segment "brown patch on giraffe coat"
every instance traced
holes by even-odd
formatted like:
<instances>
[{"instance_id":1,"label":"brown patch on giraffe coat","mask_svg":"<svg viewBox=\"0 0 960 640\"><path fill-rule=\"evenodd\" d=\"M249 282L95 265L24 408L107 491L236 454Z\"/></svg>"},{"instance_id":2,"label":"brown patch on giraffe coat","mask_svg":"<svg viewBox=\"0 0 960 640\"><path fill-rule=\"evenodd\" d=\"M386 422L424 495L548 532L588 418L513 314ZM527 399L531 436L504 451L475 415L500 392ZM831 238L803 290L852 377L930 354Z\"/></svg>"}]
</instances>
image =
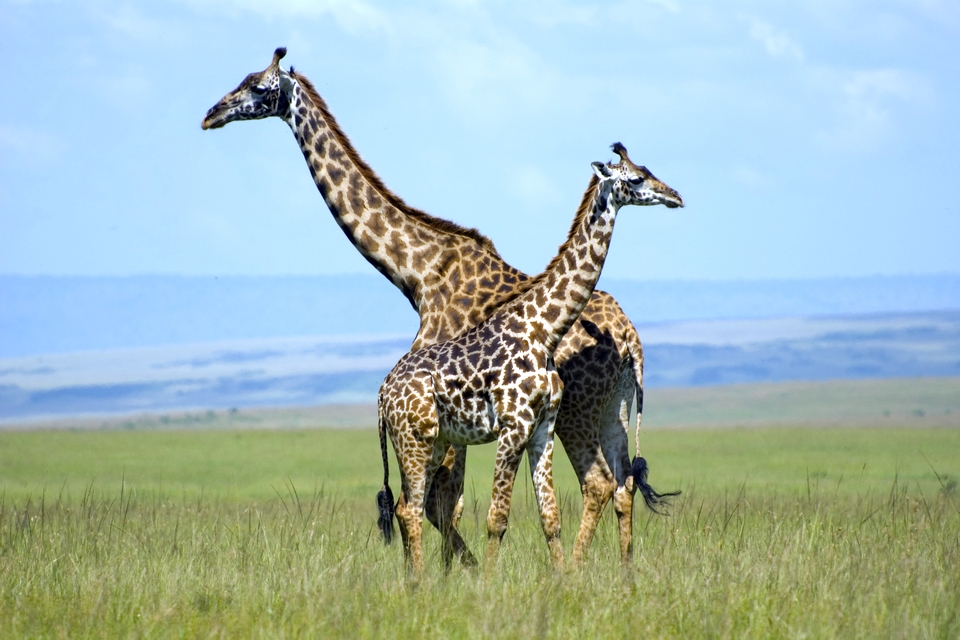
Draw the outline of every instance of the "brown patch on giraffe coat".
<instances>
[{"instance_id":1,"label":"brown patch on giraffe coat","mask_svg":"<svg viewBox=\"0 0 960 640\"><path fill-rule=\"evenodd\" d=\"M325 145L328 138L327 134L323 133L316 138L314 142L313 149L315 153L322 157L325 155Z\"/></svg>"},{"instance_id":2,"label":"brown patch on giraffe coat","mask_svg":"<svg viewBox=\"0 0 960 640\"><path fill-rule=\"evenodd\" d=\"M383 203L383 200L374 187L370 184L368 184L366 192L366 197L368 205L372 208L376 209L380 208Z\"/></svg>"},{"instance_id":3,"label":"brown patch on giraffe coat","mask_svg":"<svg viewBox=\"0 0 960 640\"><path fill-rule=\"evenodd\" d=\"M379 215L371 215L366 223L368 228L374 237L380 238L384 236L387 229Z\"/></svg>"},{"instance_id":4,"label":"brown patch on giraffe coat","mask_svg":"<svg viewBox=\"0 0 960 640\"><path fill-rule=\"evenodd\" d=\"M346 154L340 145L331 145L328 154L328 158L334 162L343 166L350 166L345 162L346 158Z\"/></svg>"},{"instance_id":5,"label":"brown patch on giraffe coat","mask_svg":"<svg viewBox=\"0 0 960 640\"><path fill-rule=\"evenodd\" d=\"M364 209L363 202L361 198L358 190L352 188L348 190L349 195L349 199L350 203L353 208L354 212L359 212Z\"/></svg>"},{"instance_id":6,"label":"brown patch on giraffe coat","mask_svg":"<svg viewBox=\"0 0 960 640\"><path fill-rule=\"evenodd\" d=\"M556 304L549 304L543 312L544 319L551 323L555 322L560 316L562 310L560 306Z\"/></svg>"},{"instance_id":7,"label":"brown patch on giraffe coat","mask_svg":"<svg viewBox=\"0 0 960 640\"><path fill-rule=\"evenodd\" d=\"M335 187L339 187L346 176L346 172L339 168L329 163L327 166L326 172Z\"/></svg>"},{"instance_id":8,"label":"brown patch on giraffe coat","mask_svg":"<svg viewBox=\"0 0 960 640\"><path fill-rule=\"evenodd\" d=\"M379 251L380 249L379 241L375 238L365 229L360 232L360 242L371 251Z\"/></svg>"},{"instance_id":9,"label":"brown patch on giraffe coat","mask_svg":"<svg viewBox=\"0 0 960 640\"><path fill-rule=\"evenodd\" d=\"M398 265L406 265L409 257L408 249L406 241L399 231L395 230L389 234L388 233L389 238L387 246L391 249Z\"/></svg>"}]
</instances>

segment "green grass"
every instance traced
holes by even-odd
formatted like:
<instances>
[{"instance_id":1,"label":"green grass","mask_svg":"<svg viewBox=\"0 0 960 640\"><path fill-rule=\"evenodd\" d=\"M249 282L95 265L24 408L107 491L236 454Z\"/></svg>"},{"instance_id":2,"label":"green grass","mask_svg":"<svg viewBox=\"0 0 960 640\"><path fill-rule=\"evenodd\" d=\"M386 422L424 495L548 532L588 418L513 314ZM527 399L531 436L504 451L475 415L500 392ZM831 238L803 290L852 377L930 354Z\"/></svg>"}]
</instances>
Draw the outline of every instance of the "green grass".
<instances>
[{"instance_id":1,"label":"green grass","mask_svg":"<svg viewBox=\"0 0 960 640\"><path fill-rule=\"evenodd\" d=\"M298 491L310 493L320 488L344 498L368 500L380 489L382 474L377 433L369 429L301 429L287 430L28 431L0 433L0 489L8 502L43 495L72 504L89 491L117 494L123 482L129 491L193 500L201 496L234 502L273 500L291 482ZM960 429L938 428L784 428L769 426L744 429L700 430L648 430L642 434L643 452L651 464L651 481L656 488L694 487L711 495L724 495L741 487L789 495L803 495L809 485L834 487L842 494L887 491L894 479L928 495L941 489L935 471L949 479L960 478ZM467 486L481 501L489 494L495 450L493 444L469 448ZM580 500L575 477L561 449L556 456L555 472L558 491L569 500ZM520 475L518 499L533 499L526 475ZM392 485L398 487L398 472L392 463Z\"/></svg>"},{"instance_id":2,"label":"green grass","mask_svg":"<svg viewBox=\"0 0 960 640\"><path fill-rule=\"evenodd\" d=\"M635 516L638 552L629 570L618 568L615 519L607 512L585 568L556 575L549 567L528 479L520 479L498 571L491 575L456 569L447 577L440 569L438 534L426 532L427 574L418 586L406 581L400 546L383 547L375 529L374 496L380 484L377 434L369 429L206 431L160 430L3 432L0 440L0 637L322 637L326 636L581 637L958 637L960 630L960 430L941 428L769 428L654 430L643 434L654 486L686 491L668 517L652 516L640 507ZM483 551L493 447L471 448L463 533L473 550ZM562 452L556 463L567 552L579 522L579 490Z\"/></svg>"},{"instance_id":3,"label":"green grass","mask_svg":"<svg viewBox=\"0 0 960 640\"><path fill-rule=\"evenodd\" d=\"M740 384L700 388L650 389L646 395L644 423L651 426L722 426L759 424L795 425L916 426L920 427L941 426L960 427L960 377L917 378Z\"/></svg>"}]
</instances>

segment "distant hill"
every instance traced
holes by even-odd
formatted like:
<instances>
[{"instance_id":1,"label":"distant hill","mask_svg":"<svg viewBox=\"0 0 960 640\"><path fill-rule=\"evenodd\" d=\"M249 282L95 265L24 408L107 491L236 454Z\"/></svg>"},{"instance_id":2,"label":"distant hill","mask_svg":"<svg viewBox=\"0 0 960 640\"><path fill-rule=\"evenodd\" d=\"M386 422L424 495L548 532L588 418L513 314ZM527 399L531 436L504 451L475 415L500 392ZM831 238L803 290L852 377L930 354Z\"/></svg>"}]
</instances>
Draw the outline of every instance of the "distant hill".
<instances>
[{"instance_id":1,"label":"distant hill","mask_svg":"<svg viewBox=\"0 0 960 640\"><path fill-rule=\"evenodd\" d=\"M612 293L635 324L689 320L827 316L900 313L960 309L960 275L933 275L881 276L792 280L684 281L636 281L616 279L601 279L600 287Z\"/></svg>"},{"instance_id":2,"label":"distant hill","mask_svg":"<svg viewBox=\"0 0 960 640\"><path fill-rule=\"evenodd\" d=\"M0 424L45 417L275 406L299 406L332 403L375 403L377 390L387 372L409 347L411 335L358 338L275 338L0 358ZM644 340L646 388L712 386L732 383L960 376L960 311L803 318L693 321L638 326Z\"/></svg>"},{"instance_id":3,"label":"distant hill","mask_svg":"<svg viewBox=\"0 0 960 640\"><path fill-rule=\"evenodd\" d=\"M0 276L0 358L99 349L130 348L228 340L321 335L402 334L413 336L419 327L417 316L405 298L384 278L375 274L318 277L300 276L276 277L189 277L167 276L100 277Z\"/></svg>"},{"instance_id":4,"label":"distant hill","mask_svg":"<svg viewBox=\"0 0 960 640\"><path fill-rule=\"evenodd\" d=\"M380 335L414 335L419 323L410 305L386 279L376 274L335 276L182 277L178 276L73 277L0 275L0 358L90 350L146 347L215 341L304 336ZM790 280L724 281L641 281L602 279L599 286L615 295L634 324L725 318L761 318L907 312L960 309L960 275L938 275Z\"/></svg>"}]
</instances>

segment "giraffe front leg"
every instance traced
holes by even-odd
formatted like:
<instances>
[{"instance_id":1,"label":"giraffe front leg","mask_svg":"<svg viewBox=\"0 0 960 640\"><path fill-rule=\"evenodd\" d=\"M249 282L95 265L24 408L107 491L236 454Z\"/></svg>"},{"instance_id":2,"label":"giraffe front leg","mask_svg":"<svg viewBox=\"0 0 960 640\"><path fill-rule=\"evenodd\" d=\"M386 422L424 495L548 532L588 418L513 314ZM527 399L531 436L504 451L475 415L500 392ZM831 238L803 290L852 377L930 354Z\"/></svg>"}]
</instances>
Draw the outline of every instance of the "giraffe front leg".
<instances>
[{"instance_id":1,"label":"giraffe front leg","mask_svg":"<svg viewBox=\"0 0 960 640\"><path fill-rule=\"evenodd\" d=\"M540 513L541 523L551 558L555 568L563 569L564 559L560 536L561 525L559 511L555 495L552 472L552 463L554 443L554 428L556 417L556 411L550 411L542 423L535 429L527 446L528 455L532 480Z\"/></svg>"},{"instance_id":2,"label":"giraffe front leg","mask_svg":"<svg viewBox=\"0 0 960 640\"><path fill-rule=\"evenodd\" d=\"M485 569L489 573L495 566L501 542L507 528L513 487L522 457L523 451L522 443L515 440L521 440L521 434L508 430L502 429L498 445L494 475L492 497L487 519L488 540Z\"/></svg>"}]
</instances>

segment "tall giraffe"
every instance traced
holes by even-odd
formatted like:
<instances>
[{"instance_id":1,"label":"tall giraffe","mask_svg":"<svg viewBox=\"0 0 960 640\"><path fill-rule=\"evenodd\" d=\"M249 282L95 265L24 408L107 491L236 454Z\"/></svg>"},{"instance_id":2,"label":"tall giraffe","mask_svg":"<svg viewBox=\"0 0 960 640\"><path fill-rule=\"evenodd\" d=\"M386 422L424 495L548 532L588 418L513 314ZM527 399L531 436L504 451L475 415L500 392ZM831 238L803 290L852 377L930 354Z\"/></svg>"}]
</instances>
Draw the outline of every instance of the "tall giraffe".
<instances>
[{"instance_id":1,"label":"tall giraffe","mask_svg":"<svg viewBox=\"0 0 960 640\"><path fill-rule=\"evenodd\" d=\"M280 117L294 133L319 192L345 235L372 265L399 288L419 315L422 324L412 345L415 349L454 337L483 320L527 283L530 277L504 262L487 236L411 207L387 188L356 151L309 80L292 69L286 71L278 64L286 51L280 47L266 70L249 74L240 85L209 110L201 125L205 129L219 128L233 121ZM632 550L632 515L634 490L639 489L648 507L654 510L668 494L657 493L646 481L646 463L640 454L639 435L643 399L641 343L632 324L611 295L596 290L580 319L567 334L554 355L560 376L566 386L555 430L577 474L583 495L583 515L574 550L574 560L579 561L591 541L603 509L612 497L619 524L621 557L626 562ZM431 484L427 506L427 518L440 529L449 529L443 540L445 550L453 549L467 565L474 561L455 527L462 492L466 448L455 443ZM636 396L636 458L630 463L628 439L629 409Z\"/></svg>"},{"instance_id":2,"label":"tall giraffe","mask_svg":"<svg viewBox=\"0 0 960 640\"><path fill-rule=\"evenodd\" d=\"M545 271L478 325L449 340L426 346L405 355L387 376L380 390L378 412L385 485L377 501L381 508L380 528L389 542L393 514L393 497L389 487L386 434L390 437L401 470L402 493L396 507L406 558L416 574L422 572L422 520L427 480L441 464L451 444L472 445L498 441L492 498L487 518L488 539L487 566L494 561L507 525L513 486L523 453L527 452L544 534L555 566L563 565L559 516L552 480L553 438L563 387L552 357L559 344L589 302L606 257L617 213L622 206L664 204L671 207L684 206L680 196L648 171L629 162L624 147L616 143L622 159L618 165L593 164L594 172L566 240Z\"/></svg>"}]
</instances>

